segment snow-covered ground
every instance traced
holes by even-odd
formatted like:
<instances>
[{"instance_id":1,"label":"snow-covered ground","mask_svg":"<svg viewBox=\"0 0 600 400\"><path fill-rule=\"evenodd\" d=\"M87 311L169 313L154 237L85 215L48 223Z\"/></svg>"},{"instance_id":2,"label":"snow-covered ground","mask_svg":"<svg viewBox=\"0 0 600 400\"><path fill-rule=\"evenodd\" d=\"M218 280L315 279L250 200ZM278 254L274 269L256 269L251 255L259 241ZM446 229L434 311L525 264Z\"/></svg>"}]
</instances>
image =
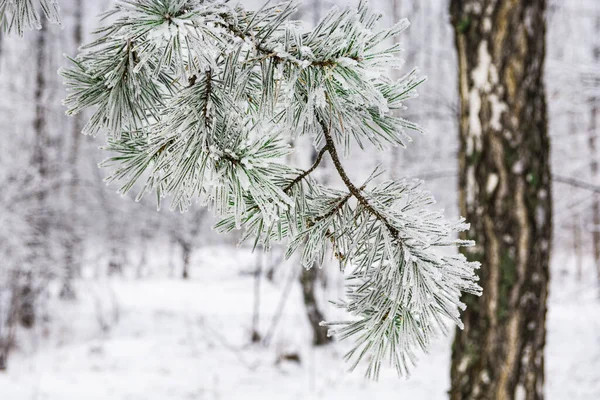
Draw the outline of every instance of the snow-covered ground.
<instances>
[{"instance_id":1,"label":"snow-covered ground","mask_svg":"<svg viewBox=\"0 0 600 400\"><path fill-rule=\"evenodd\" d=\"M109 399L113 400L204 399L445 399L449 383L448 375L450 338L442 338L433 345L430 354L423 356L409 379L398 379L393 371L387 370L377 383L365 381L360 370L349 374L343 361L343 343L315 349L308 345L310 335L302 306L299 288L295 281L270 347L250 343L254 280L252 274L257 258L244 249L235 250L224 247L208 247L195 254L191 281L166 277L165 260L156 252L149 278L122 277L100 280L89 277L79 282L79 300L69 304L51 299L46 302L49 320L33 334L21 339L20 346L10 357L8 373L0 374L0 400L78 400ZM553 400L600 400L600 310L593 270L589 264L580 283L575 280L571 260L557 255L554 264L548 323L547 368L547 398ZM266 334L293 269L288 263L277 272L275 282L262 280L260 326L261 333ZM339 283L331 280L326 295L335 298L339 291ZM284 355L298 353L301 362L283 361ZM326 308L328 315L336 311Z\"/></svg>"}]
</instances>

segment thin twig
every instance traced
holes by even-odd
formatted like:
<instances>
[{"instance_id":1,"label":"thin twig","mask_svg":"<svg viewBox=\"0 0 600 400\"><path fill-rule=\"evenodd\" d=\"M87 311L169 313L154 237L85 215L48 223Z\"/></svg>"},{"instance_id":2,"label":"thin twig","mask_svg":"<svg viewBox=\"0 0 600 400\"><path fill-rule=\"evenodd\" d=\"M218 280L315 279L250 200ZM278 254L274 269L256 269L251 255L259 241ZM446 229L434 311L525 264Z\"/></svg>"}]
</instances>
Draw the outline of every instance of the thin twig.
<instances>
[{"instance_id":1,"label":"thin twig","mask_svg":"<svg viewBox=\"0 0 600 400\"><path fill-rule=\"evenodd\" d=\"M241 351L237 348L228 342L223 336L222 332L220 332L208 325L203 317L198 320L199 325L203 328L206 334L211 334L212 338L216 341L220 343L223 347L231 352L240 363L250 371L255 371L259 364L258 362L251 363L246 360L243 356Z\"/></svg>"},{"instance_id":2,"label":"thin twig","mask_svg":"<svg viewBox=\"0 0 600 400\"><path fill-rule=\"evenodd\" d=\"M297 268L292 268L289 276L285 286L283 290L278 304L277 309L273 317L272 321L262 342L265 346L269 345L282 316L286 303L291 291L292 284L296 281L297 273Z\"/></svg>"},{"instance_id":3,"label":"thin twig","mask_svg":"<svg viewBox=\"0 0 600 400\"><path fill-rule=\"evenodd\" d=\"M284 190L284 192L288 192L292 187L304 179L313 172L317 169L321 162L324 154L328 151L328 146L324 146L319 152L317 156L316 160L312 166L301 174L296 177Z\"/></svg>"},{"instance_id":4,"label":"thin twig","mask_svg":"<svg viewBox=\"0 0 600 400\"><path fill-rule=\"evenodd\" d=\"M589 183L575 178L569 177L553 174L552 177L554 181L564 184L583 189L596 193L600 194L600 186Z\"/></svg>"},{"instance_id":5,"label":"thin twig","mask_svg":"<svg viewBox=\"0 0 600 400\"><path fill-rule=\"evenodd\" d=\"M438 171L431 171L418 174L416 174L415 178L423 180L434 180L444 178L453 178L458 176L458 172L451 170L442 170Z\"/></svg>"},{"instance_id":6,"label":"thin twig","mask_svg":"<svg viewBox=\"0 0 600 400\"><path fill-rule=\"evenodd\" d=\"M208 107L212 90L212 72L210 68L205 72L206 83L205 94L203 109L202 111L205 123L208 127L210 121L207 119L209 118L208 111Z\"/></svg>"},{"instance_id":7,"label":"thin twig","mask_svg":"<svg viewBox=\"0 0 600 400\"><path fill-rule=\"evenodd\" d=\"M600 194L600 185L596 185L576 178L554 174L552 174L552 181L574 187L587 190L591 192ZM417 174L416 178L422 179L433 180L437 179L450 177L454 177L458 176L458 172L452 170L442 171L425 172L421 174Z\"/></svg>"}]
</instances>

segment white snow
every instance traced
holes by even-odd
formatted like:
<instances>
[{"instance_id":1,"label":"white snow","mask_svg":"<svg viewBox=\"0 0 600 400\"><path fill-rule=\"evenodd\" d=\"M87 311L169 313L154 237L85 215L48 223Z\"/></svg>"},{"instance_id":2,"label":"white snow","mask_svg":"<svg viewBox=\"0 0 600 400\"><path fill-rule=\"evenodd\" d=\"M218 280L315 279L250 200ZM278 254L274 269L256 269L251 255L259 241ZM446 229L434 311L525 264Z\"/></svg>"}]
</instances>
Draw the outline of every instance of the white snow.
<instances>
[{"instance_id":1,"label":"white snow","mask_svg":"<svg viewBox=\"0 0 600 400\"><path fill-rule=\"evenodd\" d=\"M488 177L488 178L486 186L486 192L489 194L493 193L496 188L497 187L499 182L499 178L497 174L493 173L491 173Z\"/></svg>"},{"instance_id":2,"label":"white snow","mask_svg":"<svg viewBox=\"0 0 600 400\"><path fill-rule=\"evenodd\" d=\"M446 399L449 379L450 338L441 338L434 343L429 354L422 357L409 380L398 379L392 369L385 369L379 382L367 382L360 371L349 374L342 359L344 343L316 349L308 345L310 334L302 306L299 285L295 283L282 318L270 347L250 344L253 278L256 257L244 249L233 250L227 247L207 247L196 254L191 280L187 282L166 276L166 262L159 247L150 255L152 276L141 280L128 277L98 281L90 276L79 283L79 301L54 307L59 300L52 300L47 304L51 320L28 338L20 340L21 347L11 355L8 373L0 374L0 398L14 400L37 399L51 400L140 399L341 399ZM555 257L548 321L548 339L546 355L547 399L591 400L600 398L600 328L598 293L591 262L587 262L582 282L575 281L574 261L560 254ZM266 280L262 281L260 331L265 334L293 265L288 263L279 270L275 284ZM326 296L333 298L340 294L339 281L331 277ZM300 353L301 363L277 361L283 353ZM326 308L328 316L337 316L332 308ZM329 266L329 277L335 276L335 268ZM108 327L104 332L99 321Z\"/></svg>"}]
</instances>

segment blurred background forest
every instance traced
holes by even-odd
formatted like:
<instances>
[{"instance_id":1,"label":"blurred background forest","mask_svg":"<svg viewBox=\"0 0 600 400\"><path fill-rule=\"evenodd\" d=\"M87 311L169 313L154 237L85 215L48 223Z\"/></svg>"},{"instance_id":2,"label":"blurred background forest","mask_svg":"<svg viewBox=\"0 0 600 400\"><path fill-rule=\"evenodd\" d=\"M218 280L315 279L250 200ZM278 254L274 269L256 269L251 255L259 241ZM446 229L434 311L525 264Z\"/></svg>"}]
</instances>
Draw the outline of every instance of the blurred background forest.
<instances>
[{"instance_id":1,"label":"blurred background forest","mask_svg":"<svg viewBox=\"0 0 600 400\"><path fill-rule=\"evenodd\" d=\"M110 0L61 0L63 29L52 24L21 38L0 36L0 370L0 399L144 399L323 398L330 399L395 398L440 399L448 397L451 338L439 338L428 355L423 355L409 380L398 380L391 368L383 373L379 383L365 381L359 370L349 375L343 362L344 342L314 347L329 341L317 324L324 317L335 320L340 312L327 302L343 295L343 278L333 260L320 268L302 272L294 259L285 262L280 248L268 254L252 253L250 244L237 247L238 237L215 235L211 213L199 207L185 214L157 209L152 197L139 202L115 194L117 187L104 185L105 172L96 166L106 155L98 149L103 139L80 135L86 116L67 118L61 102L66 92L56 71L68 62L62 54L75 55L79 44L88 42L100 22L98 15L109 8ZM546 354L546 391L548 399L600 399L600 169L600 3L596 0L548 0L545 78L552 152L554 213L554 231ZM353 160L350 169L359 178L381 163L391 177L413 177L423 179L449 217L458 215L458 149L459 109L457 59L447 0L371 0L371 4L384 14L383 25L406 16L412 24L402 37L407 71L416 65L428 79L403 116L424 126L429 133L415 137L409 148ZM340 1L304 0L297 15L310 26ZM12 297L18 280L28 282L24 309L17 319L11 311ZM310 158L299 151L296 163L309 166ZM328 179L330 163L320 169L321 179Z\"/></svg>"}]
</instances>

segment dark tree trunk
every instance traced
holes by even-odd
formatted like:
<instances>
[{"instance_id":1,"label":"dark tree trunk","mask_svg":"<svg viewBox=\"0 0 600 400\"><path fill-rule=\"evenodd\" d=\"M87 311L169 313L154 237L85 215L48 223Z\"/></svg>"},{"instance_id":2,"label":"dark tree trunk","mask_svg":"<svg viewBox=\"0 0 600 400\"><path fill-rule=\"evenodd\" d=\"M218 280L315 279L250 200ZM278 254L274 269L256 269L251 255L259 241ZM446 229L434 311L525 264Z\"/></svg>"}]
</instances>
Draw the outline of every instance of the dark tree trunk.
<instances>
[{"instance_id":1,"label":"dark tree trunk","mask_svg":"<svg viewBox=\"0 0 600 400\"><path fill-rule=\"evenodd\" d=\"M109 259L108 264L108 272L107 270L108 275L119 275L123 274L123 270L124 258L123 253L115 242L115 240L111 240L111 247Z\"/></svg>"},{"instance_id":2,"label":"dark tree trunk","mask_svg":"<svg viewBox=\"0 0 600 400\"><path fill-rule=\"evenodd\" d=\"M9 341L7 339L0 337L0 371L6 371L8 367L8 357L11 345Z\"/></svg>"},{"instance_id":3,"label":"dark tree trunk","mask_svg":"<svg viewBox=\"0 0 600 400\"><path fill-rule=\"evenodd\" d=\"M189 270L191 261L192 247L189 243L184 242L180 242L180 243L182 250L183 266L182 275L182 279L186 280L189 279Z\"/></svg>"},{"instance_id":4,"label":"dark tree trunk","mask_svg":"<svg viewBox=\"0 0 600 400\"><path fill-rule=\"evenodd\" d=\"M461 212L472 224L467 236L477 242L477 246L465 251L467 258L482 262L480 277L484 291L482 297L464 296L468 307L463 316L465 330L457 330L452 354L450 399L544 399L544 351L546 331L545 324L552 228L550 157L543 75L545 52L545 0L452 0L450 8L459 62L460 124L459 179Z\"/></svg>"},{"instance_id":5,"label":"dark tree trunk","mask_svg":"<svg viewBox=\"0 0 600 400\"><path fill-rule=\"evenodd\" d=\"M34 233L28 242L28 249L27 264L25 268L23 282L17 290L19 304L18 309L19 321L23 327L30 328L34 325L36 319L35 304L39 288L35 284L36 280L41 280L41 274L47 274L47 239L49 227L46 212L47 195L42 190L35 196L35 204L29 216L32 225L34 229ZM31 164L41 180L48 180L48 161L46 156L50 142L47 130L47 119L44 98L47 87L45 64L46 38L47 32L45 22L42 22L42 28L38 31L35 45L36 63L36 68L34 95L35 114L33 124L34 143Z\"/></svg>"},{"instance_id":6,"label":"dark tree trunk","mask_svg":"<svg viewBox=\"0 0 600 400\"><path fill-rule=\"evenodd\" d=\"M303 297L307 315L313 332L313 345L324 345L330 343L331 339L327 334L327 328L319 325L324 319L323 315L318 306L315 294L316 283L318 274L318 268L315 266L309 269L303 268L299 278L303 293Z\"/></svg>"},{"instance_id":7,"label":"dark tree trunk","mask_svg":"<svg viewBox=\"0 0 600 400\"><path fill-rule=\"evenodd\" d=\"M13 278L9 285L13 292L10 298L6 314L0 312L0 316L3 320L0 321L0 371L5 371L8 367L8 360L10 351L13 345L18 307L20 303L15 289L17 280Z\"/></svg>"}]
</instances>

